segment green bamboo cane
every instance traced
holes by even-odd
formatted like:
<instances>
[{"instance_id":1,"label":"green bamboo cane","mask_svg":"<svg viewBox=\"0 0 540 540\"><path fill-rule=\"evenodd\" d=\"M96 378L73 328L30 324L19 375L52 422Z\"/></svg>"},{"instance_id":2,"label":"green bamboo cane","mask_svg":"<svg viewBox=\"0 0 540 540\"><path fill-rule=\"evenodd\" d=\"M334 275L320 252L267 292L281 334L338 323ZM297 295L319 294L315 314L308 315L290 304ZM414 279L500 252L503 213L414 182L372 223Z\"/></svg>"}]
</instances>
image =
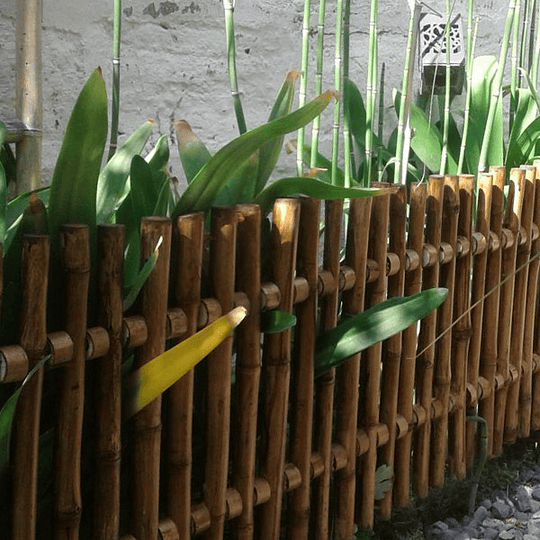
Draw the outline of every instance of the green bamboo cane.
<instances>
[{"instance_id":1,"label":"green bamboo cane","mask_svg":"<svg viewBox=\"0 0 540 540\"><path fill-rule=\"evenodd\" d=\"M120 52L121 30L121 0L114 0L113 33L113 48L112 69L113 73L112 96L111 123L110 145L109 146L108 160L110 160L115 153L117 148L119 121L120 84Z\"/></svg>"},{"instance_id":2,"label":"green bamboo cane","mask_svg":"<svg viewBox=\"0 0 540 540\"><path fill-rule=\"evenodd\" d=\"M349 79L350 43L350 0L345 0L344 13L343 40L343 79L344 83L343 90L343 102L346 103L348 99L347 91L348 87L347 83ZM351 172L353 152L349 120L349 115L343 115L344 160L344 182L346 187L350 187L351 183Z\"/></svg>"},{"instance_id":3,"label":"green bamboo cane","mask_svg":"<svg viewBox=\"0 0 540 540\"><path fill-rule=\"evenodd\" d=\"M316 61L315 84L315 95L319 95L322 93L323 77L323 64L324 42L324 34L326 10L326 0L320 0L319 7L317 39L317 54ZM311 146L311 157L310 166L315 168L317 161L318 145L319 141L320 125L320 116L318 116L313 120Z\"/></svg>"},{"instance_id":4,"label":"green bamboo cane","mask_svg":"<svg viewBox=\"0 0 540 540\"><path fill-rule=\"evenodd\" d=\"M535 15L538 8L537 1L533 0L532 3L530 18L530 29L529 33L528 54L528 60L527 64L529 72L532 69L534 57L534 46L536 27L536 22Z\"/></svg>"},{"instance_id":5,"label":"green bamboo cane","mask_svg":"<svg viewBox=\"0 0 540 540\"><path fill-rule=\"evenodd\" d=\"M340 94L342 90L342 46L343 26L344 4L343 0L337 0L336 9L336 32L335 47L334 80L335 90ZM341 100L336 100L333 112L333 125L332 148L332 164L331 181L332 185L339 185L338 176L339 138L340 122Z\"/></svg>"},{"instance_id":6,"label":"green bamboo cane","mask_svg":"<svg viewBox=\"0 0 540 540\"><path fill-rule=\"evenodd\" d=\"M531 80L536 87L538 83L538 70L540 58L540 31L538 31L536 37L535 47L534 52L534 56L532 64L529 68L531 71ZM540 29L540 8L538 11L538 22L536 26Z\"/></svg>"},{"instance_id":7,"label":"green bamboo cane","mask_svg":"<svg viewBox=\"0 0 540 540\"><path fill-rule=\"evenodd\" d=\"M474 0L468 0L467 25L466 48L466 68L468 73L472 66L473 56L473 44L472 46L473 38L473 20L474 4Z\"/></svg>"},{"instance_id":8,"label":"green bamboo cane","mask_svg":"<svg viewBox=\"0 0 540 540\"><path fill-rule=\"evenodd\" d=\"M225 15L225 22L228 68L232 98L239 131L241 135L247 131L246 123L238 87L236 63L235 37L234 24L234 0L223 0L224 11Z\"/></svg>"},{"instance_id":9,"label":"green bamboo cane","mask_svg":"<svg viewBox=\"0 0 540 540\"><path fill-rule=\"evenodd\" d=\"M525 0L525 4L523 12L522 28L521 35L520 54L519 67L526 69L526 57L528 57L528 53L527 46L529 42L529 34L531 27L531 23L533 4L533 0ZM518 80L521 87L521 72L518 72Z\"/></svg>"},{"instance_id":10,"label":"green bamboo cane","mask_svg":"<svg viewBox=\"0 0 540 540\"><path fill-rule=\"evenodd\" d=\"M488 115L478 165L478 172L485 172L488 164L487 159L488 150L494 123L496 110L501 92L502 80L507 57L513 21L516 8L516 4L515 0L511 0L509 6L505 23L503 38L499 60L498 69L492 84L492 93Z\"/></svg>"},{"instance_id":11,"label":"green bamboo cane","mask_svg":"<svg viewBox=\"0 0 540 540\"><path fill-rule=\"evenodd\" d=\"M308 75L309 45L309 38L310 18L311 4L310 0L304 0L304 6L303 21L302 44L301 73L299 95L299 107L302 107L306 101ZM298 131L297 158L297 175L302 177L303 171L303 162L305 131L305 127L301 127Z\"/></svg>"},{"instance_id":12,"label":"green bamboo cane","mask_svg":"<svg viewBox=\"0 0 540 540\"><path fill-rule=\"evenodd\" d=\"M382 153L383 145L382 143L383 139L384 117L384 98L385 76L385 63L383 62L381 66L380 82L379 89L379 99L378 122L378 135L379 141L378 141L377 164L378 175L379 181L383 181L383 164Z\"/></svg>"},{"instance_id":13,"label":"green bamboo cane","mask_svg":"<svg viewBox=\"0 0 540 540\"><path fill-rule=\"evenodd\" d=\"M509 120L509 132L511 132L517 105L517 90L519 83L519 77L518 73L519 63L519 58L518 54L519 48L519 18L521 7L521 0L517 0L513 22L512 44L511 63L511 82L510 86L511 90L510 97Z\"/></svg>"},{"instance_id":14,"label":"green bamboo cane","mask_svg":"<svg viewBox=\"0 0 540 540\"><path fill-rule=\"evenodd\" d=\"M446 0L446 7L447 19L445 27L445 47L446 51L445 56L445 89L444 112L443 124L442 145L440 169L440 174L444 175L446 171L446 167L448 148L448 140L450 109L450 89L451 77L450 54L450 43L451 21L451 4L450 0Z\"/></svg>"}]
</instances>

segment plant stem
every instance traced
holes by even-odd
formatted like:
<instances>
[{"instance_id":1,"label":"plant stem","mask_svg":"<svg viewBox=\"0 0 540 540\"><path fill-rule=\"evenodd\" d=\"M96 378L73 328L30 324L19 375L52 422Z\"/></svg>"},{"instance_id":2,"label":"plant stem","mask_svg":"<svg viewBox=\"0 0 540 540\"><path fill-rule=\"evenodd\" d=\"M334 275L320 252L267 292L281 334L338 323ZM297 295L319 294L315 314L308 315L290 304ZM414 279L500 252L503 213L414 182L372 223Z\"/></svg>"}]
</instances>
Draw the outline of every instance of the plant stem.
<instances>
[{"instance_id":1,"label":"plant stem","mask_svg":"<svg viewBox=\"0 0 540 540\"><path fill-rule=\"evenodd\" d=\"M235 46L234 15L234 0L223 0L224 11L225 15L226 40L227 44L227 55L228 69L231 89L231 93L238 125L239 133L243 135L247 130L243 109L238 88Z\"/></svg>"},{"instance_id":2,"label":"plant stem","mask_svg":"<svg viewBox=\"0 0 540 540\"><path fill-rule=\"evenodd\" d=\"M383 167L382 150L383 146L382 141L383 141L384 107L384 96L385 74L385 63L383 62L381 66L379 98L378 125L378 135L379 141L378 141L377 164L378 175L379 181L382 181Z\"/></svg>"},{"instance_id":3,"label":"plant stem","mask_svg":"<svg viewBox=\"0 0 540 540\"><path fill-rule=\"evenodd\" d=\"M444 113L443 124L442 145L440 169L440 174L444 176L446 169L448 147L448 138L450 110L450 89L451 77L450 54L450 43L451 21L451 5L450 0L446 0L446 7L447 19L445 27L445 47L446 51L445 56L445 90Z\"/></svg>"},{"instance_id":4,"label":"plant stem","mask_svg":"<svg viewBox=\"0 0 540 540\"><path fill-rule=\"evenodd\" d=\"M519 36L519 17L521 6L521 0L517 0L516 9L513 19L512 51L511 60L511 82L510 86L511 90L510 95L509 124L509 132L511 132L517 105L517 90L519 83L518 66Z\"/></svg>"},{"instance_id":5,"label":"plant stem","mask_svg":"<svg viewBox=\"0 0 540 540\"><path fill-rule=\"evenodd\" d=\"M350 44L350 0L345 0L344 15L343 46L343 102L346 103L348 99L347 90L348 86L347 83L349 79L349 64L350 56L349 52ZM351 135L349 121L349 115L343 115L343 127L344 149L344 182L346 187L350 187L351 181L351 171L353 154Z\"/></svg>"},{"instance_id":6,"label":"plant stem","mask_svg":"<svg viewBox=\"0 0 540 540\"><path fill-rule=\"evenodd\" d=\"M311 7L311 0L304 0L303 26L302 39L301 77L300 78L299 101L299 107L302 107L306 101L308 74L309 44L310 13ZM297 158L297 176L302 176L303 172L303 160L305 133L305 127L303 126L298 131Z\"/></svg>"},{"instance_id":7,"label":"plant stem","mask_svg":"<svg viewBox=\"0 0 540 540\"><path fill-rule=\"evenodd\" d=\"M342 40L343 28L344 0L337 0L336 11L336 28L335 51L334 84L336 92L340 93L342 86ZM332 185L338 185L338 176L337 172L338 168L339 140L341 101L336 99L333 114L333 127L332 150L332 162L331 181Z\"/></svg>"},{"instance_id":8,"label":"plant stem","mask_svg":"<svg viewBox=\"0 0 540 540\"><path fill-rule=\"evenodd\" d=\"M109 151L108 160L115 154L117 147L119 120L120 84L120 53L121 31L121 0L114 0L113 35L113 53L112 64L113 74L112 97L111 128Z\"/></svg>"},{"instance_id":9,"label":"plant stem","mask_svg":"<svg viewBox=\"0 0 540 540\"><path fill-rule=\"evenodd\" d=\"M533 65L528 67L531 71L531 79L535 87L538 83L538 69L540 58L540 31L537 34L534 54L534 58L532 64ZM540 9L539 8L538 13L538 21L537 26L540 30Z\"/></svg>"}]
</instances>

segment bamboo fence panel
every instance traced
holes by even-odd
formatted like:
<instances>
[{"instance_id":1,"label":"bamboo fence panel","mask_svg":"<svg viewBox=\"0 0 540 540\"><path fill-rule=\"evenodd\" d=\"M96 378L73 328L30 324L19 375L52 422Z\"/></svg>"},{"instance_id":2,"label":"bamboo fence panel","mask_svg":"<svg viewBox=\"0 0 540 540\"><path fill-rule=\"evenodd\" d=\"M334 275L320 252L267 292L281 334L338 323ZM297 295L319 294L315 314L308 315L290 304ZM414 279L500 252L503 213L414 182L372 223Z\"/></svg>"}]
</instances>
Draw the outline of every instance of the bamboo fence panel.
<instances>
[{"instance_id":1,"label":"bamboo fence panel","mask_svg":"<svg viewBox=\"0 0 540 540\"><path fill-rule=\"evenodd\" d=\"M297 259L297 274L307 281L309 291L307 299L298 306L296 312L297 320L294 353L293 351L294 367L292 375L290 460L299 470L302 480L301 485L289 495L288 531L289 539L308 540L309 529L311 482L311 468L314 404L314 368L312 360L315 349L316 326L319 279L318 267L319 263L318 253L319 237L320 201L303 197L301 201L301 209Z\"/></svg>"}]
</instances>

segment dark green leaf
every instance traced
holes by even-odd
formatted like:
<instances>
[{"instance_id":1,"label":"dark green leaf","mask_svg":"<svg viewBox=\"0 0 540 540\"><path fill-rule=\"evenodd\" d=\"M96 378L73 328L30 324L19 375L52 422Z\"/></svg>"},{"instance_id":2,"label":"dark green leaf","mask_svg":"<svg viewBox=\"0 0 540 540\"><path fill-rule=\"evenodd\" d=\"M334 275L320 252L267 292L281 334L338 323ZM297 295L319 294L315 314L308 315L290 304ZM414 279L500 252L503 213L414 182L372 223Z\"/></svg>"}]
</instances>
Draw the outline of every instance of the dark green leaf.
<instances>
[{"instance_id":1,"label":"dark green leaf","mask_svg":"<svg viewBox=\"0 0 540 540\"><path fill-rule=\"evenodd\" d=\"M174 123L176 134L178 147L183 169L188 183L189 184L212 157L210 153L204 144L195 134L188 123L182 119Z\"/></svg>"},{"instance_id":2,"label":"dark green leaf","mask_svg":"<svg viewBox=\"0 0 540 540\"><path fill-rule=\"evenodd\" d=\"M275 334L283 331L296 325L296 316L292 313L279 310L262 311L260 319L261 332L269 334Z\"/></svg>"}]
</instances>

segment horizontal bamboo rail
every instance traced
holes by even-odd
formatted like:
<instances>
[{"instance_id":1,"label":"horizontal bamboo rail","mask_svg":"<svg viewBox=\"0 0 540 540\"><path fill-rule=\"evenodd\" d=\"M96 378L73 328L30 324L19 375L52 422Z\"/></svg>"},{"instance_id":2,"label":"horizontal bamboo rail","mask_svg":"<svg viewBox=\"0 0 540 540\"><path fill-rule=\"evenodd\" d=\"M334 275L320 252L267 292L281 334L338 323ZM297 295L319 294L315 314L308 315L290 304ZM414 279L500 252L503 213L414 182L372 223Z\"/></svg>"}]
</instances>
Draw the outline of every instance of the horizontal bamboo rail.
<instances>
[{"instance_id":1,"label":"horizontal bamboo rail","mask_svg":"<svg viewBox=\"0 0 540 540\"><path fill-rule=\"evenodd\" d=\"M198 534L217 540L232 532L240 538L328 538L332 529L339 538L350 538L355 525L369 529L378 510L387 519L395 506L407 506L411 487L419 497L445 482L447 473L462 479L475 462L477 433L467 416L481 414L488 424L488 456L500 454L503 441L513 441L540 428L540 357L538 284L540 235L540 175L536 167L512 170L506 204L503 194L505 170L494 170L479 179L476 199L473 177L431 177L429 182L373 199L350 201L346 231L342 232L343 200L326 204L323 242L319 241L321 202L309 199L275 201L271 240L262 236L260 210L253 204L215 210L208 244L204 242L204 215L184 215L174 224L166 218L145 218L141 231L145 254L151 254L159 238L163 237L157 264L142 292L142 300L128 313L122 313L123 227L99 227L96 280L90 279L88 228L72 225L63 230L63 283L54 282L54 298L47 299L48 237L27 237L22 269L23 309L18 342L0 345L0 396L6 396L41 358L50 358L22 395L15 420L12 463L11 538L32 538L45 521L42 508L54 508L51 536L77 538L89 526L95 538L183 540ZM339 316L356 314L388 297L412 294L434 286L446 286L450 292L444 304L418 324L355 357L316 380L313 362L317 334L338 322ZM247 308L249 316L230 339L166 393L122 426L121 422L121 365L132 354L138 366L240 305ZM276 334L261 334L259 313L277 308L297 314L296 327ZM377 466L383 463L393 468L392 489L376 502ZM47 332L47 303L62 297L65 324ZM40 473L54 478L55 490L42 491ZM97 295L98 312L87 311L87 295ZM45 456L50 455L57 472L43 470ZM54 425L57 441L53 448L45 439ZM260 252L272 254L269 268ZM58 415L51 403L60 403Z\"/></svg>"}]
</instances>

